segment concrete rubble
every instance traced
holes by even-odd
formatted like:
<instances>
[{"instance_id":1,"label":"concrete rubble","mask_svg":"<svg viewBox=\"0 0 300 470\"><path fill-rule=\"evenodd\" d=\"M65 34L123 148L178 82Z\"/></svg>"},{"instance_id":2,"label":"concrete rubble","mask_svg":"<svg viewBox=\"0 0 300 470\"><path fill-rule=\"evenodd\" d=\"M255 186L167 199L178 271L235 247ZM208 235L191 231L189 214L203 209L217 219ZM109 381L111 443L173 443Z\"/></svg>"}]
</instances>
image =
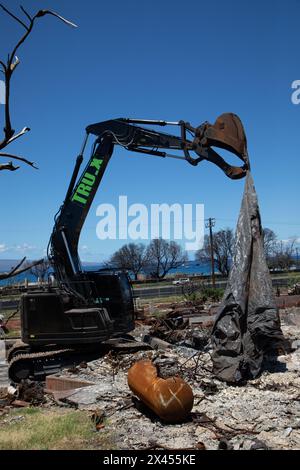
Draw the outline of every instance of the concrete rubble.
<instances>
[{"instance_id":1,"label":"concrete rubble","mask_svg":"<svg viewBox=\"0 0 300 470\"><path fill-rule=\"evenodd\" d=\"M227 384L215 378L212 373L211 348L209 337L210 327L204 328L202 324L195 326L188 325L178 331L185 335L170 343L165 340L171 330L174 334L176 329L166 329L159 341L152 345L154 349L126 352L112 351L95 360L64 369L59 376L51 376L47 378L43 393L40 386L28 381L14 389L10 387L10 396L0 388L0 414L7 413L8 407L34 405L46 407L62 406L90 411L92 420L95 424L97 432L109 433L116 447L120 449L300 449L300 307L281 309L282 329L285 337L291 345L290 352L269 361L264 372L257 378L239 386ZM136 397L129 389L127 380L129 368L139 360L151 360L156 365L160 377L166 378L178 375L191 386L194 396L194 406L187 419L182 424L165 424ZM133 334L138 341L142 341L147 335L153 339L153 321L139 322ZM201 340L193 340L198 336ZM164 343L169 345L166 349Z\"/></svg>"},{"instance_id":2,"label":"concrete rubble","mask_svg":"<svg viewBox=\"0 0 300 470\"><path fill-rule=\"evenodd\" d=\"M137 352L129 354L110 353L79 368L75 374L67 370L63 371L62 377L95 383L92 385L70 391L68 396L61 398L64 405L90 411L105 418L104 423L99 426L99 432L110 432L118 448L125 449L294 449L300 449L300 350L299 346L300 328L293 320L296 312L293 308L292 319L283 322L282 328L285 335L294 347L289 354L279 356L277 361L270 361L267 368L259 378L239 386L231 386L216 379L212 374L211 350L209 344L200 350L173 344L171 348ZM127 380L127 374L130 367L139 360L152 360L157 366L161 377L167 377L178 374L191 386L194 394L194 407L188 419L183 424L165 424L129 391ZM139 325L135 332L136 336L141 337L149 332L150 327ZM290 318L285 310L282 315L285 319ZM300 308L297 313L300 317Z\"/></svg>"}]
</instances>

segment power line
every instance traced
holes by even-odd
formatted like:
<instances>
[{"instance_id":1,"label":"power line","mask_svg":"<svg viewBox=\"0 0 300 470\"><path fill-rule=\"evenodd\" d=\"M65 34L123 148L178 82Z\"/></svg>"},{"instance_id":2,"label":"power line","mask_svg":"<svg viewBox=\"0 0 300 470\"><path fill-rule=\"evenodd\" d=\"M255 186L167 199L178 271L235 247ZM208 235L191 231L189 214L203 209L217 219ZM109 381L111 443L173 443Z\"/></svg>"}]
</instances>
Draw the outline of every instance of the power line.
<instances>
[{"instance_id":1,"label":"power line","mask_svg":"<svg viewBox=\"0 0 300 470\"><path fill-rule=\"evenodd\" d=\"M267 224L278 225L295 226L300 226L300 223L295 223L283 221L273 221L263 220L265 226ZM222 221L235 222L236 222L237 219L219 218L218 216L218 220Z\"/></svg>"}]
</instances>

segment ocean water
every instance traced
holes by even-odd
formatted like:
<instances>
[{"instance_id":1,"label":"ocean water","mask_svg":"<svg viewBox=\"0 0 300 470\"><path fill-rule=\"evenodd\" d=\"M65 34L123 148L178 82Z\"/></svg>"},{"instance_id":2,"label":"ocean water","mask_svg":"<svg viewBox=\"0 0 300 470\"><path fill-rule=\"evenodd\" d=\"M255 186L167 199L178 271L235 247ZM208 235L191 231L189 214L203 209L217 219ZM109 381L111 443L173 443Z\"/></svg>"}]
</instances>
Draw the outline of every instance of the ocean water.
<instances>
[{"instance_id":1,"label":"ocean water","mask_svg":"<svg viewBox=\"0 0 300 470\"><path fill-rule=\"evenodd\" d=\"M209 263L200 263L196 261L190 261L175 269L170 270L169 274L182 274L186 276L191 276L195 274L202 275L206 275L210 274L211 270ZM35 276L28 272L23 273L8 279L0 281L0 286L9 285L20 284L24 284L26 278L29 283L38 281ZM91 264L85 265L83 262L83 266L87 271L91 270L95 270L101 268L101 264L97 264L93 265Z\"/></svg>"},{"instance_id":2,"label":"ocean water","mask_svg":"<svg viewBox=\"0 0 300 470\"><path fill-rule=\"evenodd\" d=\"M189 262L175 269L170 270L169 274L173 274L180 273L187 275L191 275L195 274L200 275L207 275L211 273L211 266L209 262L207 263L200 263L197 261L189 261ZM215 267L215 272L218 273L217 269Z\"/></svg>"}]
</instances>

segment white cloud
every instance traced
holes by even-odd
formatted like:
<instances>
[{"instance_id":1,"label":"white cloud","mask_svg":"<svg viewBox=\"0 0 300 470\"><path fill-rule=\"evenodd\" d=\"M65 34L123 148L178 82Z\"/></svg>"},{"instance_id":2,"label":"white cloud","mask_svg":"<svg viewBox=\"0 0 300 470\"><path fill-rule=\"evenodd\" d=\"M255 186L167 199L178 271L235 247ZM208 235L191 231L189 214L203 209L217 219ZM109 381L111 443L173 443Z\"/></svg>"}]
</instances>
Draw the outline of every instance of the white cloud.
<instances>
[{"instance_id":1,"label":"white cloud","mask_svg":"<svg viewBox=\"0 0 300 470\"><path fill-rule=\"evenodd\" d=\"M25 242L20 244L9 245L5 243L1 243L0 246L0 254L6 254L6 256L14 258L15 257L19 258L21 256L40 256L42 252L42 249L36 246L29 244Z\"/></svg>"},{"instance_id":2,"label":"white cloud","mask_svg":"<svg viewBox=\"0 0 300 470\"><path fill-rule=\"evenodd\" d=\"M37 249L37 247L35 246L30 245L26 243L24 243L20 245L16 245L11 248L12 250L17 252L20 253L25 254L29 252L31 252Z\"/></svg>"},{"instance_id":3,"label":"white cloud","mask_svg":"<svg viewBox=\"0 0 300 470\"><path fill-rule=\"evenodd\" d=\"M100 263L105 259L107 259L107 257L105 254L101 253L91 250L89 246L85 244L79 246L79 253L80 257L83 262L85 261L89 262Z\"/></svg>"},{"instance_id":4,"label":"white cloud","mask_svg":"<svg viewBox=\"0 0 300 470\"><path fill-rule=\"evenodd\" d=\"M9 248L8 248L6 244L0 244L0 253L4 253L4 252L8 251Z\"/></svg>"},{"instance_id":5,"label":"white cloud","mask_svg":"<svg viewBox=\"0 0 300 470\"><path fill-rule=\"evenodd\" d=\"M282 239L281 242L284 244L288 244L292 243L296 244L300 244L300 237L294 236L295 237L290 237L286 239Z\"/></svg>"}]
</instances>

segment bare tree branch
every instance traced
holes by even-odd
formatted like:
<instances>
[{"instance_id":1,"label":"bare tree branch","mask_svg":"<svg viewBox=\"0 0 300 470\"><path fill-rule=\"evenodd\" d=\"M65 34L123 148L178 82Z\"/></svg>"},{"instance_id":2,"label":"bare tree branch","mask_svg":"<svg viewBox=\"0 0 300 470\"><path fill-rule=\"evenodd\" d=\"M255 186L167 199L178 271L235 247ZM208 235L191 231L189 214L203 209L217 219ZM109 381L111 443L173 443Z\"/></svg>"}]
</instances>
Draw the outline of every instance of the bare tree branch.
<instances>
[{"instance_id":1,"label":"bare tree branch","mask_svg":"<svg viewBox=\"0 0 300 470\"><path fill-rule=\"evenodd\" d=\"M26 33L24 34L16 45L12 52L9 56L8 60L8 64L9 68L10 68L12 61L15 56L17 51L29 35L33 27L35 18L33 18L28 28Z\"/></svg>"},{"instance_id":2,"label":"bare tree branch","mask_svg":"<svg viewBox=\"0 0 300 470\"><path fill-rule=\"evenodd\" d=\"M34 23L34 18L33 18L26 32L19 41L15 47L12 52L8 57L7 66L5 72L5 85L6 89L5 112L5 126L4 130L5 136L4 140L0 144L0 149L8 145L8 142L14 134L16 132L12 128L11 124L10 113L10 83L11 77L15 69L15 66L13 66L13 60L15 56L18 49L21 45L26 39L29 35L33 27Z\"/></svg>"},{"instance_id":3,"label":"bare tree branch","mask_svg":"<svg viewBox=\"0 0 300 470\"><path fill-rule=\"evenodd\" d=\"M50 263L47 257L46 259L40 260L34 264L31 263L30 268L30 273L38 280L44 281L46 277L49 273Z\"/></svg>"},{"instance_id":4,"label":"bare tree branch","mask_svg":"<svg viewBox=\"0 0 300 470\"><path fill-rule=\"evenodd\" d=\"M47 14L53 15L54 16L58 18L66 24L75 28L79 27L78 26L72 22L66 19L60 15L55 12L54 12L50 10L41 10L34 16L39 17L41 17Z\"/></svg>"},{"instance_id":5,"label":"bare tree branch","mask_svg":"<svg viewBox=\"0 0 300 470\"><path fill-rule=\"evenodd\" d=\"M38 169L38 168L35 163L36 162L32 162L23 157L14 155L12 154L0 152L0 157L5 156L5 157L9 157L19 161L21 161L36 169Z\"/></svg>"},{"instance_id":6,"label":"bare tree branch","mask_svg":"<svg viewBox=\"0 0 300 470\"><path fill-rule=\"evenodd\" d=\"M7 14L13 18L18 22L26 29L28 29L27 25L16 16L7 9L4 5L0 4L0 6Z\"/></svg>"},{"instance_id":7,"label":"bare tree branch","mask_svg":"<svg viewBox=\"0 0 300 470\"><path fill-rule=\"evenodd\" d=\"M1 280L4 279L11 277L12 277L24 262L26 259L26 257L24 257L16 266L12 268L9 272L3 273L0 274L0 278Z\"/></svg>"},{"instance_id":8,"label":"bare tree branch","mask_svg":"<svg viewBox=\"0 0 300 470\"><path fill-rule=\"evenodd\" d=\"M0 274L0 280L7 279L22 273L43 262L44 260L45 259L41 259L28 264L22 268L20 269L18 269L24 262L26 258L25 256L21 261L16 267L12 268L12 270L8 272Z\"/></svg>"},{"instance_id":9,"label":"bare tree branch","mask_svg":"<svg viewBox=\"0 0 300 470\"><path fill-rule=\"evenodd\" d=\"M147 264L146 268L153 278L159 279L163 279L169 271L173 268L177 268L183 264L188 260L186 252L184 252L179 244L173 241L170 241L160 238L156 239L152 239L147 249Z\"/></svg>"},{"instance_id":10,"label":"bare tree branch","mask_svg":"<svg viewBox=\"0 0 300 470\"><path fill-rule=\"evenodd\" d=\"M32 18L21 4L20 7L20 8L27 17L29 20L30 21L32 21Z\"/></svg>"},{"instance_id":11,"label":"bare tree branch","mask_svg":"<svg viewBox=\"0 0 300 470\"><path fill-rule=\"evenodd\" d=\"M29 131L30 131L30 128L26 127L24 127L19 133L14 135L13 137L8 140L7 145L9 144L23 135Z\"/></svg>"},{"instance_id":12,"label":"bare tree branch","mask_svg":"<svg viewBox=\"0 0 300 470\"><path fill-rule=\"evenodd\" d=\"M10 272L11 275L15 273L18 269L23 264L26 259L26 257L22 257L24 258L13 268L12 269Z\"/></svg>"},{"instance_id":13,"label":"bare tree branch","mask_svg":"<svg viewBox=\"0 0 300 470\"><path fill-rule=\"evenodd\" d=\"M1 164L0 165L0 171L5 170L14 171L20 168L19 166L14 166L12 162L7 162L9 163Z\"/></svg>"},{"instance_id":14,"label":"bare tree branch","mask_svg":"<svg viewBox=\"0 0 300 470\"><path fill-rule=\"evenodd\" d=\"M142 244L129 243L124 245L118 250L113 254L107 263L107 266L130 271L134 274L136 280L138 279L138 275L147 264L147 259L146 246Z\"/></svg>"},{"instance_id":15,"label":"bare tree branch","mask_svg":"<svg viewBox=\"0 0 300 470\"><path fill-rule=\"evenodd\" d=\"M11 64L10 68L13 73L14 70L20 62L20 61L16 55L15 57L15 61L11 63Z\"/></svg>"},{"instance_id":16,"label":"bare tree branch","mask_svg":"<svg viewBox=\"0 0 300 470\"><path fill-rule=\"evenodd\" d=\"M12 142L23 135L30 130L28 127L24 127L19 133L15 134L15 131L12 126L10 112L10 94L11 78L16 68L20 61L16 55L19 48L27 38L31 32L35 23L35 20L48 14L53 16L64 22L66 24L73 27L78 27L75 24L56 13L50 10L39 10L32 18L29 14L22 6L20 7L23 12L29 21L28 25L25 23L2 4L0 2L0 8L26 29L26 31L17 43L10 54L8 54L7 63L0 61L0 64L3 69L5 80L5 117L4 136L0 144L0 150L8 146ZM0 156L9 156L13 159L21 161L35 168L37 168L33 163L23 157L19 157L14 155L1 153ZM11 163L7 164L1 165L0 169L7 169L13 171L19 168Z\"/></svg>"},{"instance_id":17,"label":"bare tree branch","mask_svg":"<svg viewBox=\"0 0 300 470\"><path fill-rule=\"evenodd\" d=\"M213 250L214 260L217 268L220 273L225 276L229 275L230 268L234 250L234 233L232 229L227 228L214 233L213 242ZM209 236L205 235L203 248L199 250L195 253L195 259L201 263L209 261L211 258L211 248Z\"/></svg>"}]
</instances>

